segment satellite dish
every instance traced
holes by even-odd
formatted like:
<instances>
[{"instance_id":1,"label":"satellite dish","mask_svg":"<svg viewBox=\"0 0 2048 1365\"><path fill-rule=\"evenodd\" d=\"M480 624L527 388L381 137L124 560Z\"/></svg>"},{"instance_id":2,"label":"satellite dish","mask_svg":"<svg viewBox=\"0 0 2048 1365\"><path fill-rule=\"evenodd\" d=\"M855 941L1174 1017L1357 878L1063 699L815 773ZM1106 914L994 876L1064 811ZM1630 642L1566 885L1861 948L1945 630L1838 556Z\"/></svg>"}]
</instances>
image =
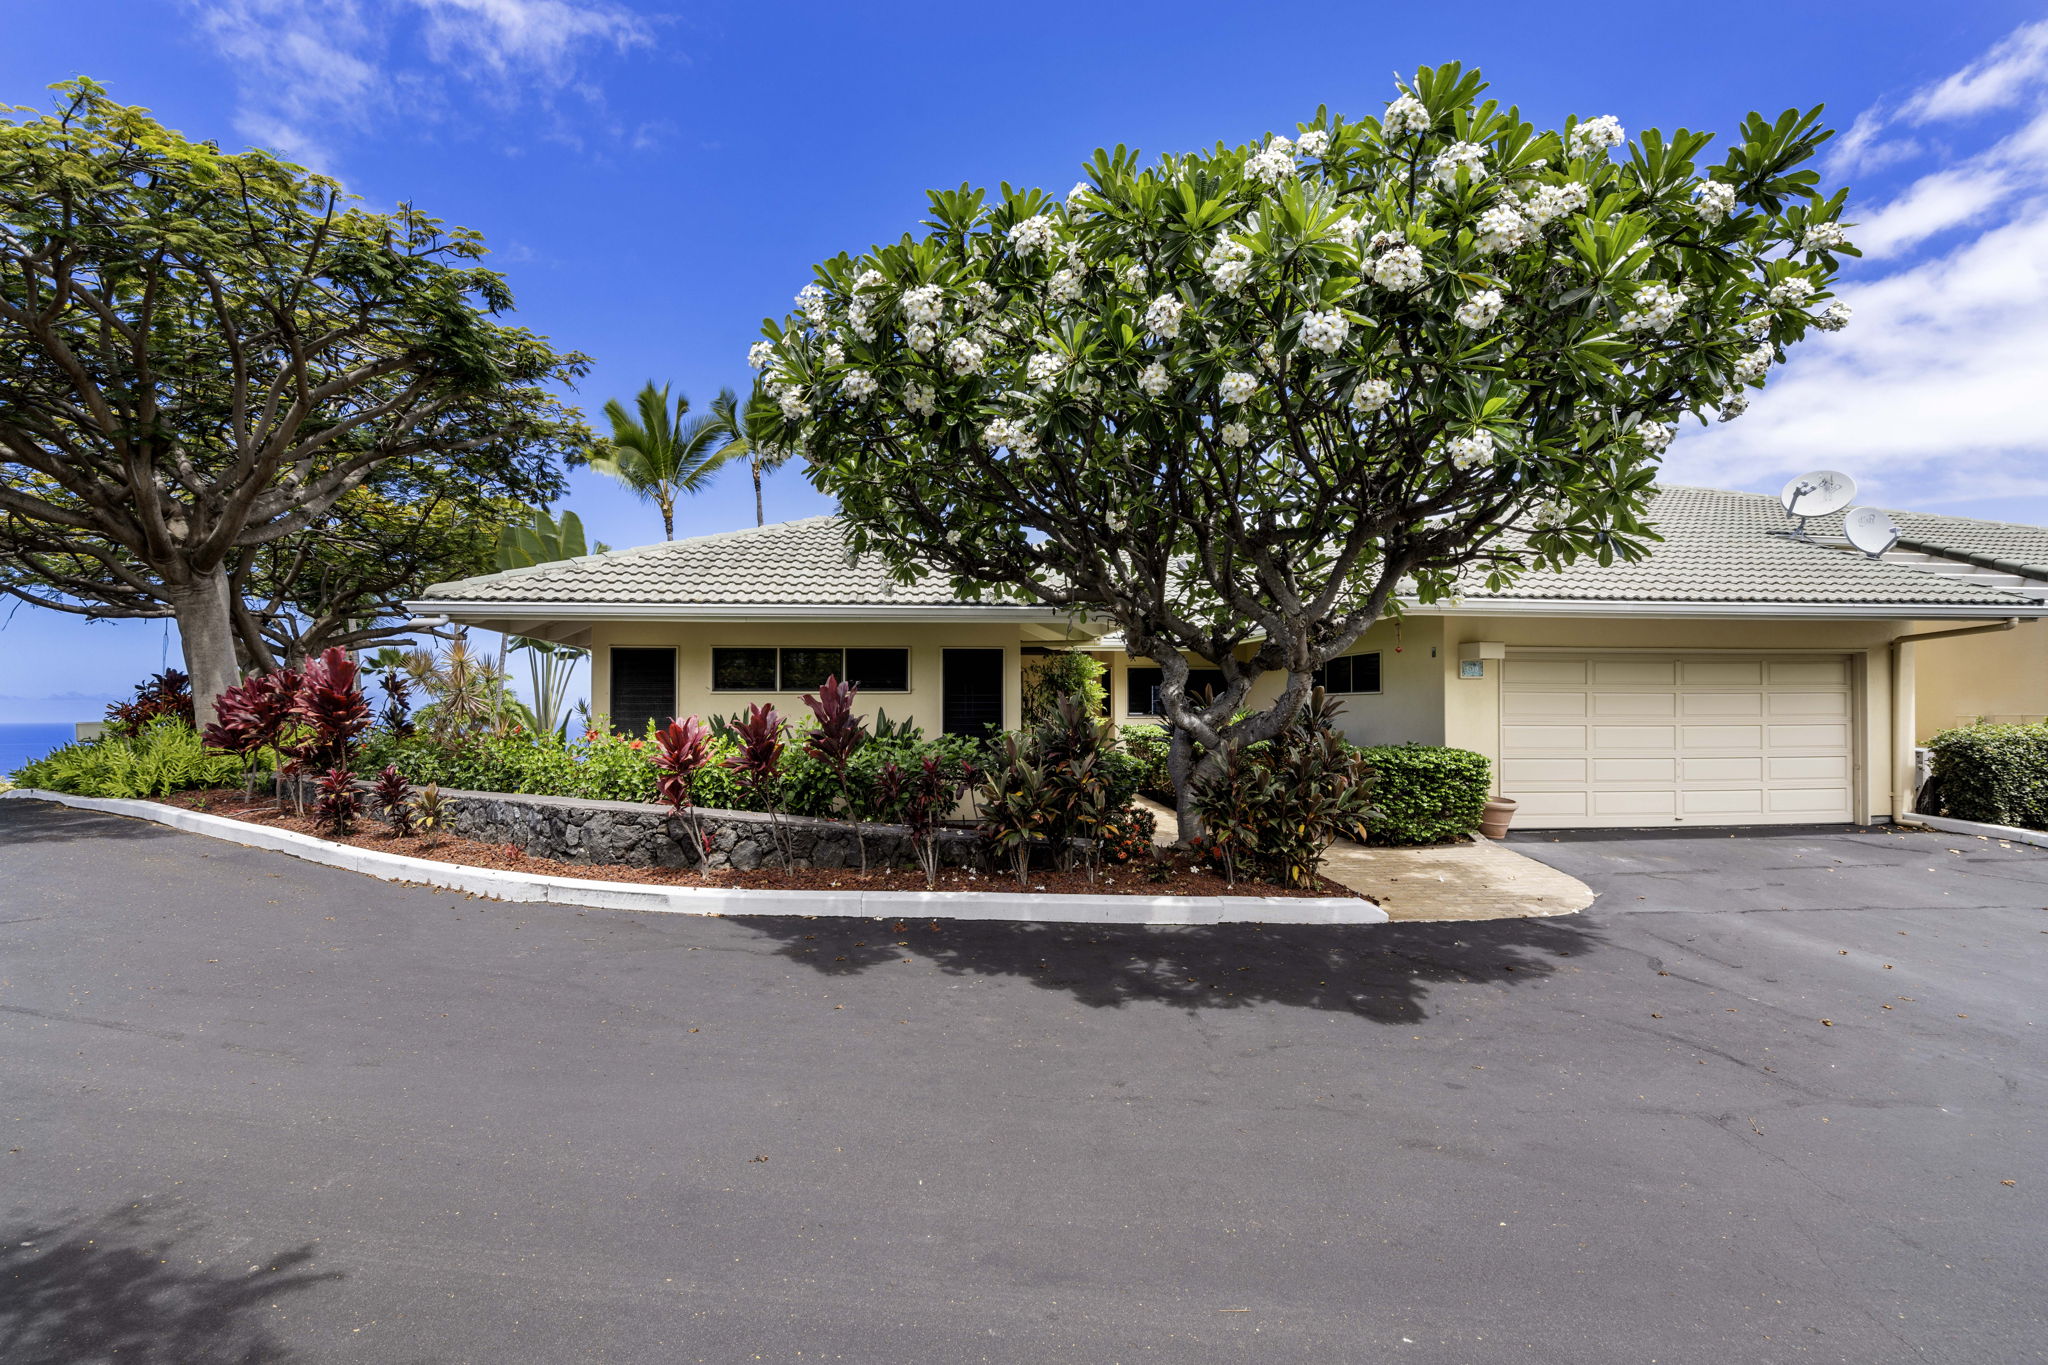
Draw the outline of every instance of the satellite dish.
<instances>
[{"instance_id":1,"label":"satellite dish","mask_svg":"<svg viewBox=\"0 0 2048 1365\"><path fill-rule=\"evenodd\" d=\"M1781 493L1781 502L1788 514L1796 520L1797 528L1794 534L1804 538L1806 518L1825 515L1845 509L1853 500L1856 492L1855 481L1848 474L1830 470L1816 470L1790 480Z\"/></svg>"},{"instance_id":2,"label":"satellite dish","mask_svg":"<svg viewBox=\"0 0 2048 1365\"><path fill-rule=\"evenodd\" d=\"M1863 506L1849 512L1844 521L1846 534L1851 544L1873 559L1879 558L1901 539L1901 530L1887 513L1875 507Z\"/></svg>"}]
</instances>

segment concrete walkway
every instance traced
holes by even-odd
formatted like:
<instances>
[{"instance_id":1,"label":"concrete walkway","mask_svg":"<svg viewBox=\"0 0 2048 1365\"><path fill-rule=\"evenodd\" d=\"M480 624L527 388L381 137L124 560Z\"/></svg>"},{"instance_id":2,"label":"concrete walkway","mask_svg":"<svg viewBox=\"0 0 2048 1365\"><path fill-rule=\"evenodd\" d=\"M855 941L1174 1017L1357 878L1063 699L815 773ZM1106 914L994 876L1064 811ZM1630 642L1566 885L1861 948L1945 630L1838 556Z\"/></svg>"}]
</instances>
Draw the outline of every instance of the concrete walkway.
<instances>
[{"instance_id":1,"label":"concrete walkway","mask_svg":"<svg viewBox=\"0 0 2048 1365\"><path fill-rule=\"evenodd\" d=\"M1495 842L1476 838L1464 843L1424 847L1370 847L1339 838L1327 855L1323 870L1329 878L1377 902L1392 921L1467 921L1563 915L1583 910L1592 904L1598 894L1576 878ZM1153 840L1164 847L1174 841L1175 815L1162 805L1140 796L1137 804L1152 812L1158 825Z\"/></svg>"}]
</instances>

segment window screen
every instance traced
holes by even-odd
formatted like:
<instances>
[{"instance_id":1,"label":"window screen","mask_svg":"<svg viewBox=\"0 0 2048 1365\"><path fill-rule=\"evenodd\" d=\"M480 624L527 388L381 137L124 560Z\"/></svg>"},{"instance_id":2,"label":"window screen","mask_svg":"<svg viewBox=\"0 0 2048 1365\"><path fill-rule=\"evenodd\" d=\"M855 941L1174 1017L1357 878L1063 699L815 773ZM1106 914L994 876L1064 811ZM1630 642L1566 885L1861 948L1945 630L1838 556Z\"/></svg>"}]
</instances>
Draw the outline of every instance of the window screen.
<instances>
[{"instance_id":1,"label":"window screen","mask_svg":"<svg viewBox=\"0 0 2048 1365\"><path fill-rule=\"evenodd\" d=\"M850 648L845 651L845 669L844 680L853 682L864 691L883 691L900 692L909 690L908 649L868 648Z\"/></svg>"},{"instance_id":2,"label":"window screen","mask_svg":"<svg viewBox=\"0 0 2048 1365\"><path fill-rule=\"evenodd\" d=\"M1137 715L1161 715L1159 692L1163 679L1163 670L1156 667L1137 667L1127 670L1127 713ZM1204 689L1214 688L1220 691L1225 681L1221 671L1213 669L1190 669L1186 692L1192 698L1200 696Z\"/></svg>"},{"instance_id":3,"label":"window screen","mask_svg":"<svg viewBox=\"0 0 2048 1365\"><path fill-rule=\"evenodd\" d=\"M712 653L712 685L715 691L776 691L776 650L772 648L713 648Z\"/></svg>"},{"instance_id":4,"label":"window screen","mask_svg":"<svg viewBox=\"0 0 2048 1365\"><path fill-rule=\"evenodd\" d=\"M781 677L779 690L787 692L812 690L821 687L829 678L842 676L844 668L843 650L835 648L782 648L780 652Z\"/></svg>"},{"instance_id":5,"label":"window screen","mask_svg":"<svg viewBox=\"0 0 2048 1365\"><path fill-rule=\"evenodd\" d=\"M1331 693L1377 693L1381 691L1381 656L1378 652L1335 658L1323 668L1316 671L1315 682Z\"/></svg>"},{"instance_id":6,"label":"window screen","mask_svg":"<svg viewBox=\"0 0 2048 1365\"><path fill-rule=\"evenodd\" d=\"M675 710L675 650L667 648L614 648L610 652L610 716L614 731L631 736L643 733L648 723L666 724Z\"/></svg>"}]
</instances>

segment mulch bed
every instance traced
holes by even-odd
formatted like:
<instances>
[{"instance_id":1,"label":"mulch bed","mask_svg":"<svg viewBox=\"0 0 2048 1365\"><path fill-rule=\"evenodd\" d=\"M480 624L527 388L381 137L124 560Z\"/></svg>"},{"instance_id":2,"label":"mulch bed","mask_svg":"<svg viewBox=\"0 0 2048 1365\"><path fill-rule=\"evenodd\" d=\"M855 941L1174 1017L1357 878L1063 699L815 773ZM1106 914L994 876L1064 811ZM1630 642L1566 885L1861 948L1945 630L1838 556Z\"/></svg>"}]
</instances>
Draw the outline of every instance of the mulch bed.
<instances>
[{"instance_id":1,"label":"mulch bed","mask_svg":"<svg viewBox=\"0 0 2048 1365\"><path fill-rule=\"evenodd\" d=\"M811 869L695 870L573 863L532 855L511 844L496 844L450 836L396 836L377 818L364 818L351 836L337 839L316 829L311 818L280 812L269 795L250 803L238 788L180 792L161 803L275 828L290 830L361 848L489 869L627 883L741 889L927 891L922 873L915 869ZM1180 853L1161 850L1173 872L1163 881L1151 881L1146 868L1129 866L1101 868L1092 883L1086 870L1035 869L1022 887L1008 871L993 874L941 868L937 891L1156 896L1206 896L1357 897L1357 893L1326 878L1315 888L1288 888L1243 880L1233 889L1219 876Z\"/></svg>"}]
</instances>

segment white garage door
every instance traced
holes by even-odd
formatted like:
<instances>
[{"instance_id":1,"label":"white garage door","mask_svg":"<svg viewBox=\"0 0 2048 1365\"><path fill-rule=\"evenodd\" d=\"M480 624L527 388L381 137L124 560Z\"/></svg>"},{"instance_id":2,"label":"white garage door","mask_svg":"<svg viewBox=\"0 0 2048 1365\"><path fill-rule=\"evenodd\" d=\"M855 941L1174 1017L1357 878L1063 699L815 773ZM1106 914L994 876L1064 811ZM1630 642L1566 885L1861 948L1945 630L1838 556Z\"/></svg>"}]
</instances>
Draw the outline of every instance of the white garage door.
<instances>
[{"instance_id":1,"label":"white garage door","mask_svg":"<svg viewBox=\"0 0 2048 1365\"><path fill-rule=\"evenodd\" d=\"M1501 689L1501 788L1518 802L1518 827L1570 827L1829 822L1851 820L1853 779L1850 668L1845 657L1512 653L1503 662Z\"/></svg>"}]
</instances>

